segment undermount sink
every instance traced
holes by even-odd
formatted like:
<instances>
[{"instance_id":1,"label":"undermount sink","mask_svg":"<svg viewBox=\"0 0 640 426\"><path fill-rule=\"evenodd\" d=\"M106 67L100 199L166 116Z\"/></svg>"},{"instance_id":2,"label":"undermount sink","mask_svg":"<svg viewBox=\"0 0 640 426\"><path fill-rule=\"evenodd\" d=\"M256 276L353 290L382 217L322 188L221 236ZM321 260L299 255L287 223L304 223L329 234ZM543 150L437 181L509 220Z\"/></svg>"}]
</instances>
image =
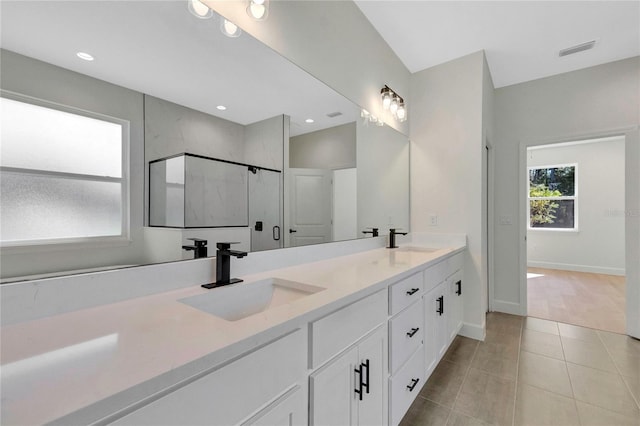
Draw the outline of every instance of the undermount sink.
<instances>
[{"instance_id":1,"label":"undermount sink","mask_svg":"<svg viewBox=\"0 0 640 426\"><path fill-rule=\"evenodd\" d=\"M325 288L278 278L271 278L253 282L241 283L213 289L207 293L180 299L178 301L202 311L222 318L228 321L236 321L300 299L326 289Z\"/></svg>"},{"instance_id":2,"label":"undermount sink","mask_svg":"<svg viewBox=\"0 0 640 426\"><path fill-rule=\"evenodd\" d=\"M396 249L396 251L405 252L410 252L408 251L417 252L430 253L435 252L441 250L440 248L429 248L425 247L409 246L403 246Z\"/></svg>"}]
</instances>

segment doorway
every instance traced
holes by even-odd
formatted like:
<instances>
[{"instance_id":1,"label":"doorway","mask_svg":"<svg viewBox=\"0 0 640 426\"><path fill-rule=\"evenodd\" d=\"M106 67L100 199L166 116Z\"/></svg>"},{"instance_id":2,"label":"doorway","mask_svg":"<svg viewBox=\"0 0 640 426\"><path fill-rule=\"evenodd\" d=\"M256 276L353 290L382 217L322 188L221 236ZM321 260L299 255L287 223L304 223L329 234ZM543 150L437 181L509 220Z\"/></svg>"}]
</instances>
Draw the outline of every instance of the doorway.
<instances>
[{"instance_id":1,"label":"doorway","mask_svg":"<svg viewBox=\"0 0 640 426\"><path fill-rule=\"evenodd\" d=\"M526 146L525 244L527 311L530 316L624 334L626 329L625 269L625 136L610 137L531 146Z\"/></svg>"}]
</instances>

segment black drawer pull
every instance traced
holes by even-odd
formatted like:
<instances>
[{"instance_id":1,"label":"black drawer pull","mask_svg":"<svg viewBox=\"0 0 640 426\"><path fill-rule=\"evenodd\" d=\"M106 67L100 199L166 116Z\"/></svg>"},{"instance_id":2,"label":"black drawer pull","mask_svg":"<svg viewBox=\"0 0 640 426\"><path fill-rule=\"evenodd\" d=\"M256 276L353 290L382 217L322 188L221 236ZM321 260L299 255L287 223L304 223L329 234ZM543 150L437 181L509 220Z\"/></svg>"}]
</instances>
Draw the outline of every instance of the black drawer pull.
<instances>
[{"instance_id":1,"label":"black drawer pull","mask_svg":"<svg viewBox=\"0 0 640 426\"><path fill-rule=\"evenodd\" d=\"M411 380L411 384L409 385L407 385L407 389L411 392L412 392L418 383L419 382L419 378L415 378Z\"/></svg>"},{"instance_id":2,"label":"black drawer pull","mask_svg":"<svg viewBox=\"0 0 640 426\"><path fill-rule=\"evenodd\" d=\"M365 377L365 383L364 381L363 386L365 389L367 394L369 394L370 390L369 389L370 376L369 369L369 359L368 359L363 363L361 364L363 368L366 368Z\"/></svg>"},{"instance_id":3,"label":"black drawer pull","mask_svg":"<svg viewBox=\"0 0 640 426\"><path fill-rule=\"evenodd\" d=\"M408 337L412 338L419 330L419 328L412 328L411 331L406 333Z\"/></svg>"},{"instance_id":4,"label":"black drawer pull","mask_svg":"<svg viewBox=\"0 0 640 426\"><path fill-rule=\"evenodd\" d=\"M444 311L444 296L441 296L437 298L438 306L438 308L436 312L440 315L439 316L443 315Z\"/></svg>"},{"instance_id":5,"label":"black drawer pull","mask_svg":"<svg viewBox=\"0 0 640 426\"><path fill-rule=\"evenodd\" d=\"M363 397L363 384L364 386L363 378L363 374L362 367L363 369L363 364L361 363L359 367L354 369L355 373L357 373L359 377L358 378L357 382L358 386L358 388L354 389L354 392L359 395L359 400L362 401Z\"/></svg>"},{"instance_id":6,"label":"black drawer pull","mask_svg":"<svg viewBox=\"0 0 640 426\"><path fill-rule=\"evenodd\" d=\"M461 284L462 286L462 282L463 281L459 280L455 283L457 287L456 293L457 295L461 295L462 293Z\"/></svg>"},{"instance_id":7,"label":"black drawer pull","mask_svg":"<svg viewBox=\"0 0 640 426\"><path fill-rule=\"evenodd\" d=\"M406 292L406 294L410 296L414 294L419 291L419 288L412 288L411 290Z\"/></svg>"}]
</instances>

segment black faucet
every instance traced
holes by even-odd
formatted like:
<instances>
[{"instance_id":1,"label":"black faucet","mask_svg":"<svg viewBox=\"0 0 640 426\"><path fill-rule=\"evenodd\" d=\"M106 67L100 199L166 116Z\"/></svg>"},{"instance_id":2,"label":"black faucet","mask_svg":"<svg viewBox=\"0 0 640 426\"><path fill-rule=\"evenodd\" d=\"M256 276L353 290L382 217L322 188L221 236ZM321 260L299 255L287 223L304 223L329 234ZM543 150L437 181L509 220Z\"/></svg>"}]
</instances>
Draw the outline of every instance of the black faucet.
<instances>
[{"instance_id":1,"label":"black faucet","mask_svg":"<svg viewBox=\"0 0 640 426\"><path fill-rule=\"evenodd\" d=\"M367 231L362 231L363 234L372 234L372 237L378 237L379 235L379 228L367 228L372 230Z\"/></svg>"},{"instance_id":2,"label":"black faucet","mask_svg":"<svg viewBox=\"0 0 640 426\"><path fill-rule=\"evenodd\" d=\"M231 279L230 276L230 260L231 256L239 258L245 257L249 253L236 250L230 250L231 244L238 244L235 242L218 242L216 245L217 249L216 256L216 282L202 285L203 288L210 289L216 287L242 282L243 280L235 278Z\"/></svg>"},{"instance_id":3,"label":"black faucet","mask_svg":"<svg viewBox=\"0 0 640 426\"><path fill-rule=\"evenodd\" d=\"M407 233L405 232L398 232L395 228L391 228L389 231L389 245L387 248L391 249L395 248L399 248L396 245L396 238L395 240L396 235L407 235Z\"/></svg>"},{"instance_id":4,"label":"black faucet","mask_svg":"<svg viewBox=\"0 0 640 426\"><path fill-rule=\"evenodd\" d=\"M182 245L182 249L189 251L194 250L194 259L202 258L206 258L208 255L207 240L196 238L188 238L188 240L194 241L194 245L188 246L190 245Z\"/></svg>"}]
</instances>

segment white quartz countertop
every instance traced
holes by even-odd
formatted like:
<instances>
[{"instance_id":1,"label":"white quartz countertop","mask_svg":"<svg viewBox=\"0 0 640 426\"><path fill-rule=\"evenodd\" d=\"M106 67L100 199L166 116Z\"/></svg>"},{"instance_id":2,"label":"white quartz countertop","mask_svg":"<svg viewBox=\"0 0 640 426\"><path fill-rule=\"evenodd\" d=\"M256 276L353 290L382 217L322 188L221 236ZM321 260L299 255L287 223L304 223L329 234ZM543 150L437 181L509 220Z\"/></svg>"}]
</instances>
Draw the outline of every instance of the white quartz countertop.
<instances>
[{"instance_id":1,"label":"white quartz countertop","mask_svg":"<svg viewBox=\"0 0 640 426\"><path fill-rule=\"evenodd\" d=\"M450 247L429 252L406 249L399 250L377 249L350 255L242 277L245 283L233 284L239 286L266 278L279 278L321 287L325 290L237 321L228 321L179 302L182 298L214 291L195 286L7 326L1 329L2 424L44 424L64 417L65 422L91 423L102 420L109 414L122 410L144 398L299 327L306 322L318 318L383 288L415 271L463 249L463 247Z\"/></svg>"}]
</instances>

